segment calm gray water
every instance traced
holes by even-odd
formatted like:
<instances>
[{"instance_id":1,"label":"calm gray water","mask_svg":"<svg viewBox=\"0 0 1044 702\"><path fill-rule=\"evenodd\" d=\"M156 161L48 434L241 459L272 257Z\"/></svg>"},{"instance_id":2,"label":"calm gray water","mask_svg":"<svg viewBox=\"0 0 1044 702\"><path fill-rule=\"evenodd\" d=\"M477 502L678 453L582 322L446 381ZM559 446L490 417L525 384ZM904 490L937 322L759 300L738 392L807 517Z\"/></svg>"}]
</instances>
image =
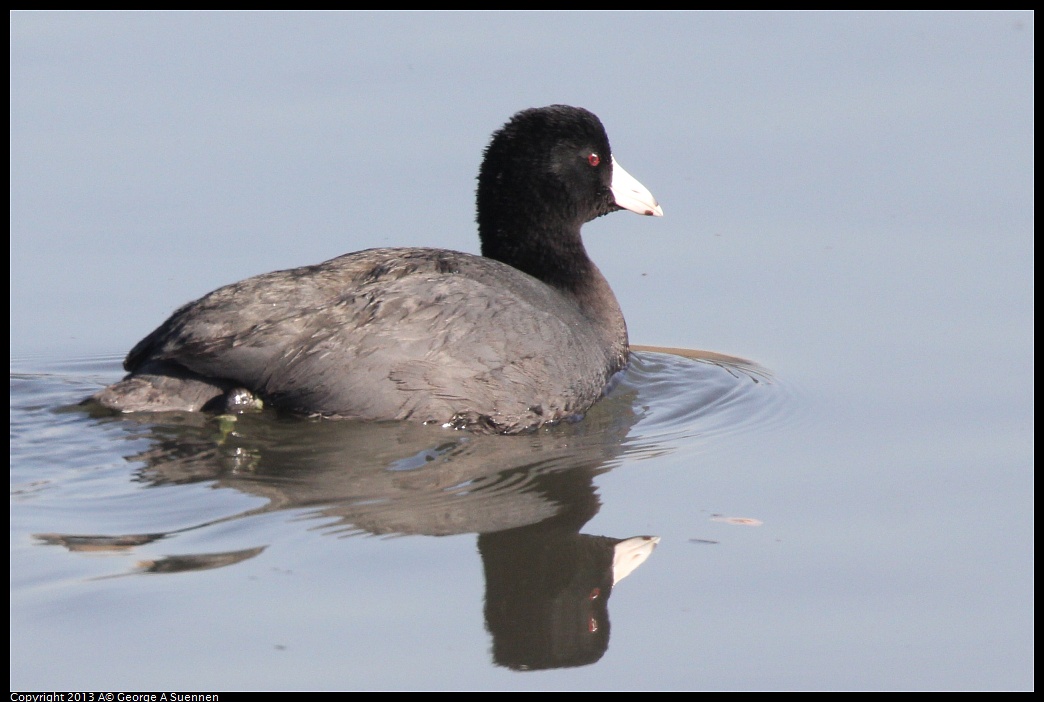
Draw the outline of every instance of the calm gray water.
<instances>
[{"instance_id":1,"label":"calm gray water","mask_svg":"<svg viewBox=\"0 0 1044 702\"><path fill-rule=\"evenodd\" d=\"M456 13L14 13L11 27L11 690L452 689L1033 689L1034 396L1033 13ZM473 182L487 136L517 109L561 101L589 107L605 122L618 159L661 200L662 220L617 213L585 227L586 245L621 299L634 343L707 350L754 360L752 365L642 351L611 394L582 421L527 437L476 437L421 428L249 417L236 421L94 417L74 403L119 376L121 355L183 302L247 275L319 261L368 246L429 245L475 252ZM620 538L659 536L655 552L613 586L611 557Z\"/></svg>"}]
</instances>

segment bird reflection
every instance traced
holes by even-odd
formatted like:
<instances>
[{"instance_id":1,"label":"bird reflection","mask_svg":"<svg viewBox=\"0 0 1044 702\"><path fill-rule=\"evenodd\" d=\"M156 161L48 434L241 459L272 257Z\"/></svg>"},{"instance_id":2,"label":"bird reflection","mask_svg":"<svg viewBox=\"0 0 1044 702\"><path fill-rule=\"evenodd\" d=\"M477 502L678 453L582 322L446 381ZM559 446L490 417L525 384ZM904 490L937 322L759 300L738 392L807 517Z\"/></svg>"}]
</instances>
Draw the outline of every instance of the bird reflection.
<instances>
[{"instance_id":1,"label":"bird reflection","mask_svg":"<svg viewBox=\"0 0 1044 702\"><path fill-rule=\"evenodd\" d=\"M608 599L615 583L649 556L659 539L652 536L620 538L579 533L601 507L593 481L627 451L626 437L636 419L634 392L625 388L599 404L581 422L550 427L528 435L492 437L404 423L363 423L320 421L275 416L268 413L216 418L199 415L150 416L131 430L150 445L127 459L140 465L133 479L152 486L206 482L266 499L263 506L168 532L131 535L36 534L39 541L77 550L125 551L219 523L279 510L306 509L323 521L322 532L336 537L357 534L442 535L476 533L486 580L485 614L496 664L519 670L582 665L597 661L607 648L609 634ZM130 573L167 574L229 566L258 555L266 546L259 544L238 551L216 554L180 553L139 561Z\"/></svg>"}]
</instances>

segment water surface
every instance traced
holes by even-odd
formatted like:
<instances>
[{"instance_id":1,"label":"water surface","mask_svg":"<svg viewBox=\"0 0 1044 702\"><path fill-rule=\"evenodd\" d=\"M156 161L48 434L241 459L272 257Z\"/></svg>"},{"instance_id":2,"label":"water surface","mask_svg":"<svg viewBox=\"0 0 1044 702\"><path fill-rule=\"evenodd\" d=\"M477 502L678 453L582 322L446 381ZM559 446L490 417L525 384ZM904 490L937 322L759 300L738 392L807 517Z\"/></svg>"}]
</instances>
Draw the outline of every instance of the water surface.
<instances>
[{"instance_id":1,"label":"water surface","mask_svg":"<svg viewBox=\"0 0 1044 702\"><path fill-rule=\"evenodd\" d=\"M11 450L11 689L1033 689L1034 664L1034 17L1033 13L16 13L11 14L10 242ZM643 350L622 384L582 422L503 442L413 429L249 418L229 424L94 416L70 405L120 376L119 358L180 305L233 280L377 246L435 246L475 252L474 180L488 135L518 109L560 102L583 105L602 117L617 157L664 205L663 219L614 213L584 227L585 245L619 297L633 342L752 358L761 372ZM616 539L659 536L650 556L610 590Z\"/></svg>"}]
</instances>

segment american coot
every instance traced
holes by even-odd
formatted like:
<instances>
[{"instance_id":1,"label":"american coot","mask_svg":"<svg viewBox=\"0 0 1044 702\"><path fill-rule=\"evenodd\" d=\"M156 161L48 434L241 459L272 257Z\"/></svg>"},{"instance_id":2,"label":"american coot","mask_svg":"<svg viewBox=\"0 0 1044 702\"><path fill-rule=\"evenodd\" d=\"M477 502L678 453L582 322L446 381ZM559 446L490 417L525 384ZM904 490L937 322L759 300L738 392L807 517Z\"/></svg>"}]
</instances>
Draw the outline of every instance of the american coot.
<instances>
[{"instance_id":1,"label":"american coot","mask_svg":"<svg viewBox=\"0 0 1044 702\"><path fill-rule=\"evenodd\" d=\"M254 404L255 397L272 407L313 415L374 420L414 420L483 432L516 433L581 415L601 397L612 376L626 365L629 351L625 321L609 284L587 255L580 234L582 224L620 208L658 217L663 212L650 192L616 163L604 128L596 116L583 108L558 105L521 111L492 136L478 175L477 217L482 256L431 248L382 248L347 254L320 264L264 274L228 285L184 306L131 350L123 364L129 375L90 398L117 411L234 411Z\"/></svg>"}]
</instances>

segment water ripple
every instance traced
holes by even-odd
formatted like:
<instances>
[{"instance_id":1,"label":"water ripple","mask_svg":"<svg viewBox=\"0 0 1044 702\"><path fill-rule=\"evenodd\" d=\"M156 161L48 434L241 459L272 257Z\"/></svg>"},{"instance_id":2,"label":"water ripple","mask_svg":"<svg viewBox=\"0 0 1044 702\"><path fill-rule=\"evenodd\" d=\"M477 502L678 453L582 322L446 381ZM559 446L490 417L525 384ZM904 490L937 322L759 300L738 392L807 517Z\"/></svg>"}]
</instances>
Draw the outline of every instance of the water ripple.
<instances>
[{"instance_id":1,"label":"water ripple","mask_svg":"<svg viewBox=\"0 0 1044 702\"><path fill-rule=\"evenodd\" d=\"M636 394L635 407L642 414L632 433L633 450L642 451L659 448L699 447L711 439L739 433L756 426L766 426L786 420L792 410L789 390L765 368L751 361L707 351L639 346L634 348L631 364L614 393L628 390Z\"/></svg>"}]
</instances>

